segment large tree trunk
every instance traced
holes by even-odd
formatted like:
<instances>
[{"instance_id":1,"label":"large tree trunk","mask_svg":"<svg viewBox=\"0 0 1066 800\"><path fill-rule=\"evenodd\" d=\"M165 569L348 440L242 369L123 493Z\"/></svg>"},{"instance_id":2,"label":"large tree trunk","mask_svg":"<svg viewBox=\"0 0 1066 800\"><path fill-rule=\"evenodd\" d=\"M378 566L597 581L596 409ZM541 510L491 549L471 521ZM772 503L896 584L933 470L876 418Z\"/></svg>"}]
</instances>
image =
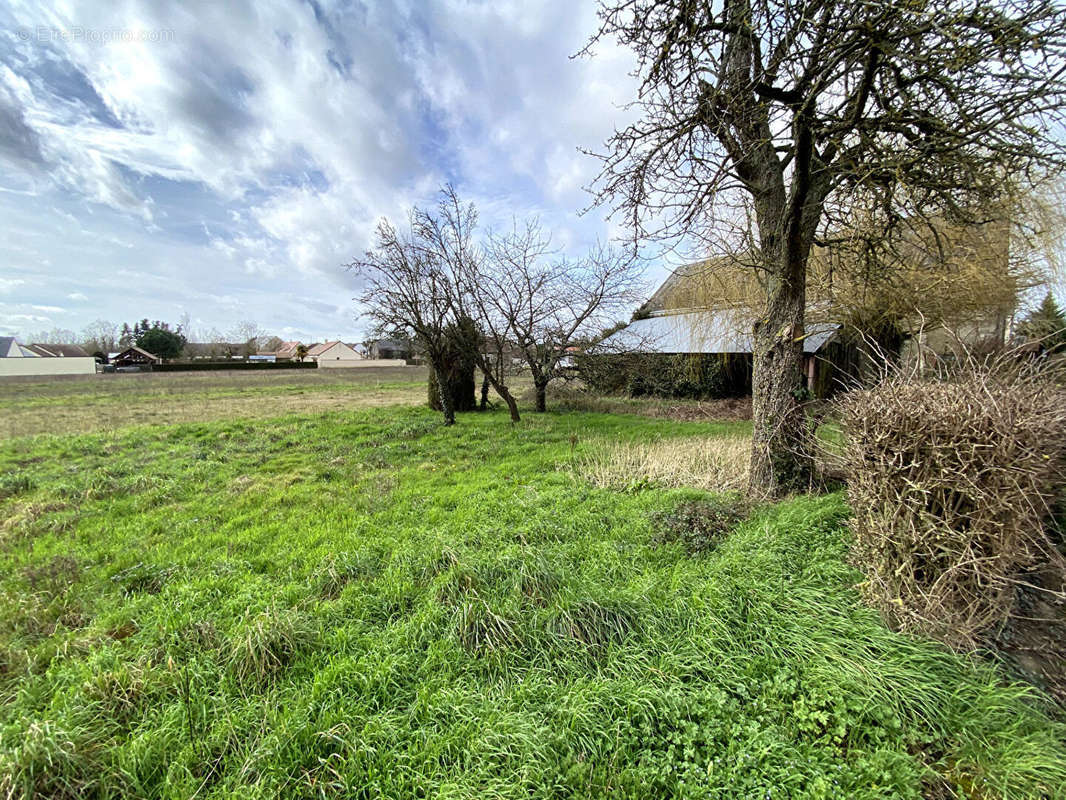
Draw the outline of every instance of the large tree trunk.
<instances>
[{"instance_id":1,"label":"large tree trunk","mask_svg":"<svg viewBox=\"0 0 1066 800\"><path fill-rule=\"evenodd\" d=\"M788 195L776 180L765 182L773 188L755 199L763 258L768 270L766 314L753 325L753 443L749 477L749 491L776 496L810 489L813 473L812 447L804 406L803 341L805 334L805 317L807 264L828 186L823 176L812 179L809 132L797 130L799 157Z\"/></svg>"},{"instance_id":2,"label":"large tree trunk","mask_svg":"<svg viewBox=\"0 0 1066 800\"><path fill-rule=\"evenodd\" d=\"M547 380L535 380L535 412L542 413L546 411L546 396Z\"/></svg>"},{"instance_id":3,"label":"large tree trunk","mask_svg":"<svg viewBox=\"0 0 1066 800\"><path fill-rule=\"evenodd\" d=\"M770 296L770 306L765 318L756 322L754 329L753 386L753 445L750 464L749 487L753 492L777 495L808 489L811 481L812 463L805 415L802 405L802 340L804 329L804 291L786 283Z\"/></svg>"},{"instance_id":4,"label":"large tree trunk","mask_svg":"<svg viewBox=\"0 0 1066 800\"><path fill-rule=\"evenodd\" d=\"M448 380L441 366L437 364L433 364L431 372L430 399L430 406L436 410L442 411L445 425L453 425L455 421L455 412Z\"/></svg>"}]
</instances>

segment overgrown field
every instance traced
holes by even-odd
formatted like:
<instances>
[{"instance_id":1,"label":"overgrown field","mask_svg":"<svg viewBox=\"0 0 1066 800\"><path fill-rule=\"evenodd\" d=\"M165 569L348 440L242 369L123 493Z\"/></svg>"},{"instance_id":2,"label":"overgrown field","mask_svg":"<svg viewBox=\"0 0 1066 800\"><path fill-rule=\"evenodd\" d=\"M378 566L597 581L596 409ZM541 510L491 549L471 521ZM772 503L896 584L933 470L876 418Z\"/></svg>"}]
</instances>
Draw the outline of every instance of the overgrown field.
<instances>
[{"instance_id":1,"label":"overgrown field","mask_svg":"<svg viewBox=\"0 0 1066 800\"><path fill-rule=\"evenodd\" d=\"M714 496L693 489L662 488L653 474L599 489L584 472L623 442L657 441L660 458L674 441L687 453L694 437L742 437L746 423L712 424L586 413L528 415L513 428L502 413L465 415L449 430L428 410L392 407L279 418L136 427L120 432L10 439L0 450L0 797L725 798L1062 797L1066 779L1066 730L1047 702L986 664L956 656L928 641L891 633L858 598L859 575L846 565L846 509L840 495L803 498L760 508L732 531L713 528L731 506L699 505ZM685 528L696 517L708 521L695 548Z\"/></svg>"},{"instance_id":2,"label":"overgrown field","mask_svg":"<svg viewBox=\"0 0 1066 800\"><path fill-rule=\"evenodd\" d=\"M419 402L425 395L426 369L419 367L367 367L351 369L326 369L213 372L182 372L0 379L0 439L43 433L77 433L110 430L136 425L227 420L238 418L267 418L296 413L309 413Z\"/></svg>"}]
</instances>

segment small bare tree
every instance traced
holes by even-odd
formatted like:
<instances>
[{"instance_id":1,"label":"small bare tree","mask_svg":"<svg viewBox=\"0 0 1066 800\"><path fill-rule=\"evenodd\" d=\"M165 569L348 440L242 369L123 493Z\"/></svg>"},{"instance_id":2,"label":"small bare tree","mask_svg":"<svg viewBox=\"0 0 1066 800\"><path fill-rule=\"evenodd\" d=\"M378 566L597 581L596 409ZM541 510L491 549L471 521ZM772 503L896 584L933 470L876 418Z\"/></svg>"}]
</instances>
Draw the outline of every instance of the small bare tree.
<instances>
[{"instance_id":1,"label":"small bare tree","mask_svg":"<svg viewBox=\"0 0 1066 800\"><path fill-rule=\"evenodd\" d=\"M455 189L445 185L435 210L412 209L409 230L402 234L385 220L378 226L376 246L361 260L348 265L365 279L364 293L356 299L381 330L408 330L424 351L441 387L446 384L442 370L457 339L448 332L470 331L464 351L507 405L513 422L520 419L517 403L507 383L516 355L527 365L534 380L537 411L545 411L547 384L559 374L559 364L572 346L608 324L619 309L632 302L641 287L636 262L619 250L599 244L580 262L557 257L536 219L501 235L488 234L484 245L475 236L478 220L476 208L461 201ZM454 408L441 397L447 421L454 422Z\"/></svg>"},{"instance_id":2,"label":"small bare tree","mask_svg":"<svg viewBox=\"0 0 1066 800\"><path fill-rule=\"evenodd\" d=\"M100 352L105 355L118 350L119 334L119 325L99 318L85 328L82 335L84 349L90 353Z\"/></svg>"},{"instance_id":3,"label":"small bare tree","mask_svg":"<svg viewBox=\"0 0 1066 800\"><path fill-rule=\"evenodd\" d=\"M445 362L449 348L448 327L457 321L454 309L453 276L448 272L447 264L435 256L433 249L423 238L425 222L420 211L414 209L410 216L408 230L400 231L387 220L382 220L376 229L374 246L363 257L346 265L364 280L363 292L357 299L365 314L385 329L407 331L421 347L436 378L445 425L455 424L455 414L445 372Z\"/></svg>"},{"instance_id":4,"label":"small bare tree","mask_svg":"<svg viewBox=\"0 0 1066 800\"><path fill-rule=\"evenodd\" d=\"M620 249L598 244L581 260L569 260L552 252L549 238L534 218L523 225L516 224L505 234L489 234L487 252L478 280L481 290L477 293L478 301L485 307L486 326L504 332L499 342L502 357L504 348L514 348L529 369L534 384L536 412L546 411L547 384L560 375L560 364L576 345L610 324L620 311L632 303L642 287L638 262Z\"/></svg>"},{"instance_id":5,"label":"small bare tree","mask_svg":"<svg viewBox=\"0 0 1066 800\"><path fill-rule=\"evenodd\" d=\"M478 331L470 354L484 377L506 404L512 421L517 422L520 418L517 403L507 384L508 364L505 358L510 319L499 313L493 297L500 288L491 272L485 269L486 261L484 250L474 238L478 220L476 208L471 204L463 204L453 186L447 185L442 190L436 214L415 210L415 225L421 245L427 257L444 266L449 279L449 301L457 320L469 320Z\"/></svg>"}]
</instances>

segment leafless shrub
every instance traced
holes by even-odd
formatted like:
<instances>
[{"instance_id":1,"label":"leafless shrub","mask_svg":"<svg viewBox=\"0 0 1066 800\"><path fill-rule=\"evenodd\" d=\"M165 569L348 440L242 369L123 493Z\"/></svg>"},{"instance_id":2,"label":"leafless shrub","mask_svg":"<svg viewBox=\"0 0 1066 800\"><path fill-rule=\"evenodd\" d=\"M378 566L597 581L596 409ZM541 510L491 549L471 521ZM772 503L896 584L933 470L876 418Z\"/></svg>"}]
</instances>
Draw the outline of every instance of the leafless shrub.
<instances>
[{"instance_id":1,"label":"leafless shrub","mask_svg":"<svg viewBox=\"0 0 1066 800\"><path fill-rule=\"evenodd\" d=\"M952 372L932 375L896 370L872 389L849 393L839 402L844 444L838 454L848 477L848 495L854 511L855 559L868 577L862 587L868 599L900 628L932 634L956 647L973 647L980 633L1007 622L1015 591L1025 570L1062 561L1043 529L1051 506L1062 485L1066 438L1066 397L1047 370L1017 360L1011 353L990 360L967 360Z\"/></svg>"}]
</instances>

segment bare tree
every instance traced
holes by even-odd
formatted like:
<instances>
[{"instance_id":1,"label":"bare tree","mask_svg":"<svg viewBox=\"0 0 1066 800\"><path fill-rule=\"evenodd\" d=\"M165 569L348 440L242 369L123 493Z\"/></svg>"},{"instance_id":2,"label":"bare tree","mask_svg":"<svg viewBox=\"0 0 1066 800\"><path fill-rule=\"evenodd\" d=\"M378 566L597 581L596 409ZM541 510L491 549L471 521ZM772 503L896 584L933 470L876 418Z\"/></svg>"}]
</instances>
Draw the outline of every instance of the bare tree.
<instances>
[{"instance_id":1,"label":"bare tree","mask_svg":"<svg viewBox=\"0 0 1066 800\"><path fill-rule=\"evenodd\" d=\"M27 338L27 342L38 344L75 344L78 339L77 334L73 331L56 327L50 330L44 330L29 334Z\"/></svg>"},{"instance_id":2,"label":"bare tree","mask_svg":"<svg viewBox=\"0 0 1066 800\"><path fill-rule=\"evenodd\" d=\"M478 221L477 209L471 204L463 204L453 186L447 184L442 190L436 213L415 209L415 230L427 257L441 265L449 280L449 301L457 321L469 320L477 331L469 353L485 379L506 403L512 422L520 420L517 403L506 382L509 365L505 359L509 320L497 313L492 297L497 288L485 267L486 261L483 249L474 236Z\"/></svg>"},{"instance_id":3,"label":"bare tree","mask_svg":"<svg viewBox=\"0 0 1066 800\"><path fill-rule=\"evenodd\" d=\"M578 262L552 252L550 239L542 230L538 221L533 218L503 234L489 234L487 246L487 256L477 279L480 289L475 293L485 328L492 331L502 360L507 350L515 349L529 369L534 384L536 412L546 411L546 392L548 384L560 374L560 364L577 344L608 325L620 310L632 303L641 287L639 269L635 260L621 250L599 244Z\"/></svg>"},{"instance_id":4,"label":"bare tree","mask_svg":"<svg viewBox=\"0 0 1066 800\"><path fill-rule=\"evenodd\" d=\"M245 357L256 354L260 348L260 343L265 337L265 335L257 323L250 321L241 321L235 327L232 334L233 341L241 345L242 353Z\"/></svg>"},{"instance_id":5,"label":"bare tree","mask_svg":"<svg viewBox=\"0 0 1066 800\"><path fill-rule=\"evenodd\" d=\"M416 208L411 214L407 230L399 231L387 220L382 220L376 229L374 246L363 257L346 265L364 280L364 288L357 301L364 313L383 329L406 331L419 343L436 378L445 425L455 424L455 414L451 398L446 388L445 360L449 348L448 327L456 321L453 299L454 280L447 267L421 238L422 221Z\"/></svg>"},{"instance_id":6,"label":"bare tree","mask_svg":"<svg viewBox=\"0 0 1066 800\"><path fill-rule=\"evenodd\" d=\"M281 348L285 341L275 335L273 336L266 336L261 343L262 349L267 352L275 352Z\"/></svg>"},{"instance_id":7,"label":"bare tree","mask_svg":"<svg viewBox=\"0 0 1066 800\"><path fill-rule=\"evenodd\" d=\"M84 328L82 335L84 348L90 353L100 352L105 355L118 350L119 338L119 325L102 319L98 319Z\"/></svg>"},{"instance_id":8,"label":"bare tree","mask_svg":"<svg viewBox=\"0 0 1066 800\"><path fill-rule=\"evenodd\" d=\"M1005 178L1063 164L1066 148L1058 132L1066 99L1063 52L1066 41L1066 9L1049 0L932 0L922 3L815 0L726 0L716 3L687 0L609 0L601 6L601 28L592 39L615 38L635 51L641 83L636 106L643 118L612 136L604 156L597 197L625 215L636 234L669 238L705 232L717 219L732 219L737 208L751 208L765 300L754 325L752 488L773 493L807 487L810 474L809 442L801 399L801 342L804 335L808 260L818 237L841 227L853 197L874 197L892 219L932 216L964 220L1001 193Z\"/></svg>"}]
</instances>

